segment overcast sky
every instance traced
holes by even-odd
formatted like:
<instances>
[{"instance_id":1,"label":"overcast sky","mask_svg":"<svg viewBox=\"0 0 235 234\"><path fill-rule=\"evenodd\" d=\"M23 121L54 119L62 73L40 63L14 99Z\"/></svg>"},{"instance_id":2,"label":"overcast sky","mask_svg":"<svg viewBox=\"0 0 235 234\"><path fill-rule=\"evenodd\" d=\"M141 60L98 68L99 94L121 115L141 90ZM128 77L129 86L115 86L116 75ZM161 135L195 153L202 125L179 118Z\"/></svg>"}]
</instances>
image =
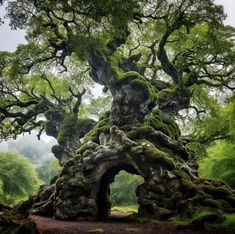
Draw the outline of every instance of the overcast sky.
<instances>
[{"instance_id":1,"label":"overcast sky","mask_svg":"<svg viewBox=\"0 0 235 234\"><path fill-rule=\"evenodd\" d=\"M5 22L5 24L0 26L0 49L1 51L5 50L10 51L14 51L19 43L20 44L21 44L25 42L24 37L24 31L20 30L11 30L9 26L8 27L8 22ZM225 12L227 13L228 17L224 23L229 24L235 27L235 0L216 0L215 2L224 6ZM4 11L4 7L0 7L0 18L3 18Z\"/></svg>"}]
</instances>

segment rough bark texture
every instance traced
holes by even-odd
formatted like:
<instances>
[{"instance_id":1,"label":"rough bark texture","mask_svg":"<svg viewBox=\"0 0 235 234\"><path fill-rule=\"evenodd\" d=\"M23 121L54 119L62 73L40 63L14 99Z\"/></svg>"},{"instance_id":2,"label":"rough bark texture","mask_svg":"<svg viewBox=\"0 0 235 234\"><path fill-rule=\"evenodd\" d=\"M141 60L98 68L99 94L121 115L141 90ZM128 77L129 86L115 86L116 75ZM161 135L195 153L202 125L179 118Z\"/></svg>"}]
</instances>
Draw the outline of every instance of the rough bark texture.
<instances>
[{"instance_id":1,"label":"rough bark texture","mask_svg":"<svg viewBox=\"0 0 235 234\"><path fill-rule=\"evenodd\" d=\"M113 103L111 111L102 116L93 129L86 134L81 145L74 156L64 160L63 169L59 176L50 185L43 188L40 192L33 207L33 214L52 216L59 219L77 219L83 217L99 217L109 215L111 206L109 185L119 171L124 170L130 173L140 175L144 178L144 183L137 187L136 191L139 207L139 214L146 215L151 215L161 219L166 219L174 215L179 215L191 218L197 209L206 209L230 211L234 210L235 206L234 192L223 181L203 179L199 178L197 172L198 166L195 159L195 155L181 141L179 128L173 119L161 113L154 105L156 101L152 86L148 83L136 72L128 72L120 78L105 80L109 76L113 76L110 70L104 69L106 63L100 58L99 63L104 62L102 65L93 63L93 72L98 80L106 84L113 94Z\"/></svg>"}]
</instances>

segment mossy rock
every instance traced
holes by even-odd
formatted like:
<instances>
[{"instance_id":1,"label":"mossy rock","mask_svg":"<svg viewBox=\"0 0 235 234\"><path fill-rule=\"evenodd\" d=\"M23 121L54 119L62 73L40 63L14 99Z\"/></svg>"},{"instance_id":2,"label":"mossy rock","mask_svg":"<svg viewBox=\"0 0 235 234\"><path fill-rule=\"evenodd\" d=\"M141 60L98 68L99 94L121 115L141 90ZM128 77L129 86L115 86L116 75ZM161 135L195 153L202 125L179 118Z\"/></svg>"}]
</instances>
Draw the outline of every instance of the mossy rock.
<instances>
[{"instance_id":1,"label":"mossy rock","mask_svg":"<svg viewBox=\"0 0 235 234\"><path fill-rule=\"evenodd\" d=\"M165 204L166 208L170 209L174 209L176 206L177 202L183 198L183 194L177 191L178 192L173 193L170 198L169 198Z\"/></svg>"},{"instance_id":2,"label":"mossy rock","mask_svg":"<svg viewBox=\"0 0 235 234\"><path fill-rule=\"evenodd\" d=\"M131 131L127 133L127 137L133 140L138 139L143 139L148 136L152 135L154 133L154 129L150 126L146 125L141 125L143 126L137 127Z\"/></svg>"},{"instance_id":3,"label":"mossy rock","mask_svg":"<svg viewBox=\"0 0 235 234\"><path fill-rule=\"evenodd\" d=\"M156 164L165 168L169 170L173 170L175 168L175 164L173 160L164 152L154 147L146 147L144 150L144 154L146 154L146 155L150 161L151 164Z\"/></svg>"},{"instance_id":4,"label":"mossy rock","mask_svg":"<svg viewBox=\"0 0 235 234\"><path fill-rule=\"evenodd\" d=\"M235 208L235 196L232 196L230 195L226 197L226 199L230 205L234 208Z\"/></svg>"},{"instance_id":5,"label":"mossy rock","mask_svg":"<svg viewBox=\"0 0 235 234\"><path fill-rule=\"evenodd\" d=\"M211 194L213 197L218 198L223 198L227 196L231 196L232 194L232 192L226 188L219 187L215 187L211 185L202 185L203 192L204 190L207 193Z\"/></svg>"},{"instance_id":6,"label":"mossy rock","mask_svg":"<svg viewBox=\"0 0 235 234\"><path fill-rule=\"evenodd\" d=\"M175 175L182 179L191 181L191 177L185 172L182 170L178 170L178 169L174 171Z\"/></svg>"},{"instance_id":7,"label":"mossy rock","mask_svg":"<svg viewBox=\"0 0 235 234\"><path fill-rule=\"evenodd\" d=\"M87 133L84 137L84 143L88 142L89 141L96 142L94 143L99 143L99 136L101 132L108 133L110 133L110 129L112 125L112 123L111 123L109 118L102 118L102 119L98 121L98 122L91 131Z\"/></svg>"},{"instance_id":8,"label":"mossy rock","mask_svg":"<svg viewBox=\"0 0 235 234\"><path fill-rule=\"evenodd\" d=\"M182 190L185 192L190 192L191 194L195 194L196 192L200 187L192 182L192 181L184 179L181 180Z\"/></svg>"},{"instance_id":9,"label":"mossy rock","mask_svg":"<svg viewBox=\"0 0 235 234\"><path fill-rule=\"evenodd\" d=\"M159 220L166 220L173 216L175 213L174 211L161 207L157 209L156 215Z\"/></svg>"},{"instance_id":10,"label":"mossy rock","mask_svg":"<svg viewBox=\"0 0 235 234\"><path fill-rule=\"evenodd\" d=\"M199 215L192 219L190 223L186 225L179 225L177 229L181 230L185 229L198 230L205 230L205 224L208 223L216 223L221 222L225 219L224 214L218 211L212 212L208 212L210 211L202 213L202 215L199 214Z\"/></svg>"},{"instance_id":11,"label":"mossy rock","mask_svg":"<svg viewBox=\"0 0 235 234\"><path fill-rule=\"evenodd\" d=\"M220 208L221 207L221 203L213 199L208 198L204 200L203 203L204 205L209 207L216 208Z\"/></svg>"}]
</instances>

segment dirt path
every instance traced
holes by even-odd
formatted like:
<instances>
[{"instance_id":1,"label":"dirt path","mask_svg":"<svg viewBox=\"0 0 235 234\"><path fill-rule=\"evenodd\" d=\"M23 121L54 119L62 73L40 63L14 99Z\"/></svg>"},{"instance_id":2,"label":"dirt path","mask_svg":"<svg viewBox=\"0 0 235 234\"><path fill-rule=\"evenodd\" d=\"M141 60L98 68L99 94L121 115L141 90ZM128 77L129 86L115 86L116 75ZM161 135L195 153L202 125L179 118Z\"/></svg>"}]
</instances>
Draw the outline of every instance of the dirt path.
<instances>
[{"instance_id":1,"label":"dirt path","mask_svg":"<svg viewBox=\"0 0 235 234\"><path fill-rule=\"evenodd\" d=\"M140 223L136 222L131 219L131 214L119 212L112 212L111 216L107 218L102 220L88 221L62 221L44 217L38 216L33 216L35 215L30 216L36 223L39 229L42 234L81 234L96 233L119 234L127 233L146 234L206 234L215 234L215 232L198 232L186 231L184 232L176 230L176 226L170 223L155 224L147 223ZM222 233L225 234L225 232Z\"/></svg>"}]
</instances>

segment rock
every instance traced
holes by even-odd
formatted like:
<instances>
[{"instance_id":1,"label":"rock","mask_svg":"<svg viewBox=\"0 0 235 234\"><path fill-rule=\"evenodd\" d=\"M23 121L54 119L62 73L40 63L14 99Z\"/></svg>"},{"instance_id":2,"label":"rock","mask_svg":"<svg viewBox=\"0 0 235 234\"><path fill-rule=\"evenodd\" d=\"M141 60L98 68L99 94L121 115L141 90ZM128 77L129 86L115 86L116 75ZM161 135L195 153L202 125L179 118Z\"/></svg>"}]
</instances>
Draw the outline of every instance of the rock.
<instances>
[{"instance_id":1,"label":"rock","mask_svg":"<svg viewBox=\"0 0 235 234\"><path fill-rule=\"evenodd\" d=\"M33 221L28 218L26 218L27 214L26 213L22 213L20 212L20 208L18 209L11 209L7 207L0 205L0 233L3 234L7 234L11 233L16 234L39 234L39 232L36 225ZM24 208L21 208L21 211L25 211Z\"/></svg>"},{"instance_id":2,"label":"rock","mask_svg":"<svg viewBox=\"0 0 235 234\"><path fill-rule=\"evenodd\" d=\"M103 131L97 127L97 132L87 133L92 136L90 140L84 142L77 151L78 155L75 155L65 162L62 170L56 181L48 187L42 189L34 206L32 212L37 214L50 215L60 219L70 220L91 217L97 218L109 215L111 207L109 186L114 180L114 178L122 169L132 174L141 175L144 179L144 183L136 189L139 207L139 213L143 215L151 215L159 219L167 219L176 214L186 218L191 218L197 209L197 207L208 209L216 209L220 208L223 210L234 208L234 196L233 191L222 183L218 183L213 180L207 180L198 178L194 163L193 157L181 158L180 152L184 151L184 155L190 154L185 147L182 146L180 141L174 140L159 130L155 131L154 127L146 125L134 126L129 130L121 129L117 125L112 125L108 133L106 125ZM111 120L104 119L101 123L98 122L96 126L103 126L102 124L110 123ZM219 207L220 201L223 197L223 206Z\"/></svg>"}]
</instances>

